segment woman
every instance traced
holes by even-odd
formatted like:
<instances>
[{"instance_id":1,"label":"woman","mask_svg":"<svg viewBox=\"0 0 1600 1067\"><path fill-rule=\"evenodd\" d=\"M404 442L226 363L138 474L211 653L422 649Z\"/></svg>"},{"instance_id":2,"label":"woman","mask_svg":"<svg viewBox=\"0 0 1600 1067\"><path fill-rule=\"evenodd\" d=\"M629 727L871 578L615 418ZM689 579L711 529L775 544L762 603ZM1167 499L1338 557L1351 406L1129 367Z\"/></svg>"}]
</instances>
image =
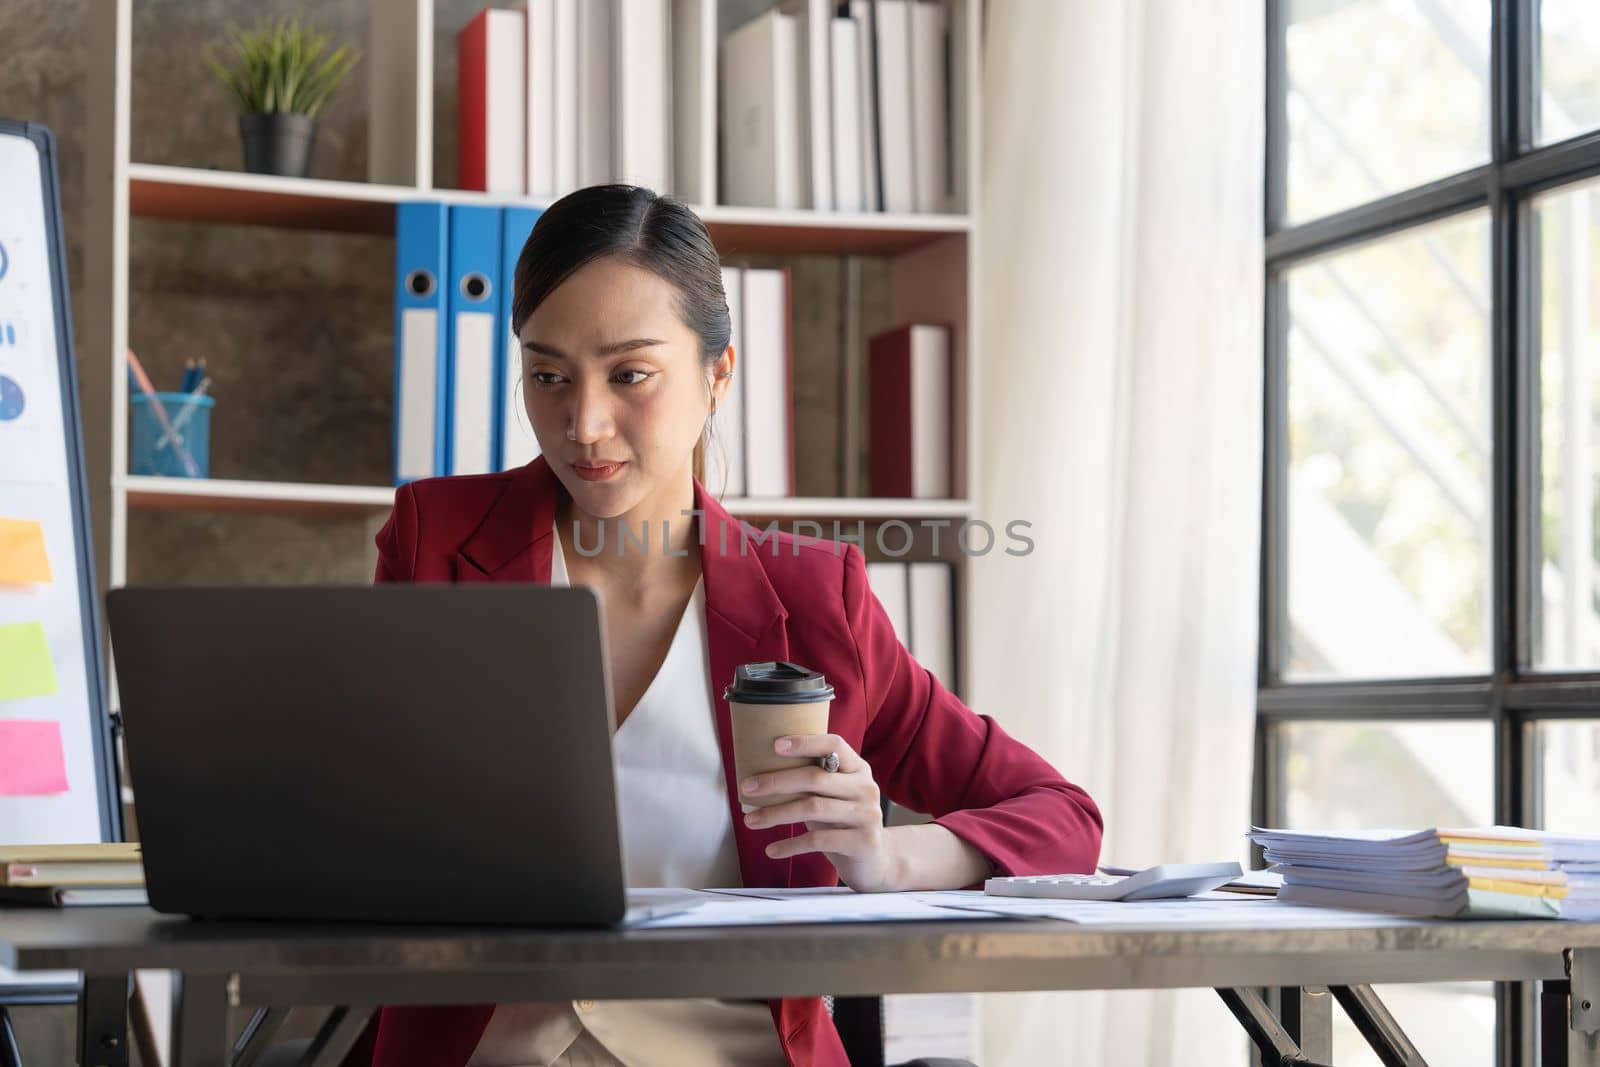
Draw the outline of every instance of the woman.
<instances>
[{"instance_id":1,"label":"woman","mask_svg":"<svg viewBox=\"0 0 1600 1067\"><path fill-rule=\"evenodd\" d=\"M637 187L612 185L579 190L552 205L536 224L516 264L512 327L521 342L526 410L543 454L525 468L500 474L427 480L402 487L378 543L377 581L524 581L591 585L603 603L617 727L615 747L626 872L631 885L849 886L866 892L965 887L992 875L1093 870L1102 826L1094 802L991 720L973 713L910 657L870 589L859 549L785 536L750 542L702 484L706 444L737 367L718 256L701 221L682 203ZM761 1002L690 1000L383 1009L375 1027L374 1067L508 1067L535 1064L791 1064L849 1067L820 998ZM789 755L838 756L836 771L817 765L734 781L729 713L721 692L740 662L793 660L822 673L835 689L828 735L792 738ZM894 801L937 817L923 826L883 827L879 788ZM801 792L803 799L743 813L743 794Z\"/></svg>"}]
</instances>

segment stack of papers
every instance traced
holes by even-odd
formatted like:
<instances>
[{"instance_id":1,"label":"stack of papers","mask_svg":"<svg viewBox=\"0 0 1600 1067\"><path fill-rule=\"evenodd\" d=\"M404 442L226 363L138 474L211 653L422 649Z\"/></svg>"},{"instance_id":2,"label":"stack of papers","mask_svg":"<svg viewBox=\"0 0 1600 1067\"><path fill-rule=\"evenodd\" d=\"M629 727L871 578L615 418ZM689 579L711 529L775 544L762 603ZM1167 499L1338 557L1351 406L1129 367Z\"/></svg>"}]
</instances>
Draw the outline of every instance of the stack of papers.
<instances>
[{"instance_id":1,"label":"stack of papers","mask_svg":"<svg viewBox=\"0 0 1600 1067\"><path fill-rule=\"evenodd\" d=\"M1464 829L1384 830L1314 833L1254 828L1248 837L1265 849L1265 858L1285 880L1277 899L1286 903L1352 908L1421 917L1536 918L1600 921L1600 838L1570 836L1512 827L1496 826Z\"/></svg>"}]
</instances>

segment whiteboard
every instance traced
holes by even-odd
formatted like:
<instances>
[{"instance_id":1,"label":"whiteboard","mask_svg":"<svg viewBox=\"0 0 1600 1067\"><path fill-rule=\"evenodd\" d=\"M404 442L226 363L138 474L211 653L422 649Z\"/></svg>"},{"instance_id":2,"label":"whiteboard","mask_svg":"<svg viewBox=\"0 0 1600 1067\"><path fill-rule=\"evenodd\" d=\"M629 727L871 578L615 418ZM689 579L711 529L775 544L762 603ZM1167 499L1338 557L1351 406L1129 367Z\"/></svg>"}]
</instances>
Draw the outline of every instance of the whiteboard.
<instances>
[{"instance_id":1,"label":"whiteboard","mask_svg":"<svg viewBox=\"0 0 1600 1067\"><path fill-rule=\"evenodd\" d=\"M111 725L107 710L66 279L53 138L39 125L0 120L0 844L120 841L122 832Z\"/></svg>"}]
</instances>

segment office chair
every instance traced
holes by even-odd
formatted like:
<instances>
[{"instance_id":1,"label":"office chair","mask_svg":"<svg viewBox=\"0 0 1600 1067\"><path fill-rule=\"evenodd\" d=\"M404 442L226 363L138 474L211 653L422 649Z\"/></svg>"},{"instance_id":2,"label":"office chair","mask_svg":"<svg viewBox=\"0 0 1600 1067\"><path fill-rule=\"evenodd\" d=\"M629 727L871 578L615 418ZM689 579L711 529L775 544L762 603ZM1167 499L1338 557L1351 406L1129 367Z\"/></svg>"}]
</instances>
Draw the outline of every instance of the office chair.
<instances>
[{"instance_id":1,"label":"office chair","mask_svg":"<svg viewBox=\"0 0 1600 1067\"><path fill-rule=\"evenodd\" d=\"M0 1003L0 1067L23 1067L22 1059L9 1013L5 1005Z\"/></svg>"},{"instance_id":2,"label":"office chair","mask_svg":"<svg viewBox=\"0 0 1600 1067\"><path fill-rule=\"evenodd\" d=\"M70 1006L79 1004L80 988L75 985L19 985L0 992L0 1067L25 1067L11 1012L18 1007L46 1006Z\"/></svg>"}]
</instances>

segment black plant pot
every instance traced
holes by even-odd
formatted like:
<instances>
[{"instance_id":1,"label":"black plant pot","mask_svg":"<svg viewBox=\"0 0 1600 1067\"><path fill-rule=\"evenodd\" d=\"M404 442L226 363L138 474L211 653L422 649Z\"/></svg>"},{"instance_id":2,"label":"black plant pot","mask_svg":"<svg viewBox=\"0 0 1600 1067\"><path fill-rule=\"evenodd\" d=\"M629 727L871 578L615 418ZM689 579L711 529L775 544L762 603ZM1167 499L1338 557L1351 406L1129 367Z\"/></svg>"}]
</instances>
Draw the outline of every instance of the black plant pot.
<instances>
[{"instance_id":1,"label":"black plant pot","mask_svg":"<svg viewBox=\"0 0 1600 1067\"><path fill-rule=\"evenodd\" d=\"M252 173L297 177L306 177L316 129L315 120L307 115L280 113L252 113L239 115L239 125L243 148L245 171Z\"/></svg>"}]
</instances>

